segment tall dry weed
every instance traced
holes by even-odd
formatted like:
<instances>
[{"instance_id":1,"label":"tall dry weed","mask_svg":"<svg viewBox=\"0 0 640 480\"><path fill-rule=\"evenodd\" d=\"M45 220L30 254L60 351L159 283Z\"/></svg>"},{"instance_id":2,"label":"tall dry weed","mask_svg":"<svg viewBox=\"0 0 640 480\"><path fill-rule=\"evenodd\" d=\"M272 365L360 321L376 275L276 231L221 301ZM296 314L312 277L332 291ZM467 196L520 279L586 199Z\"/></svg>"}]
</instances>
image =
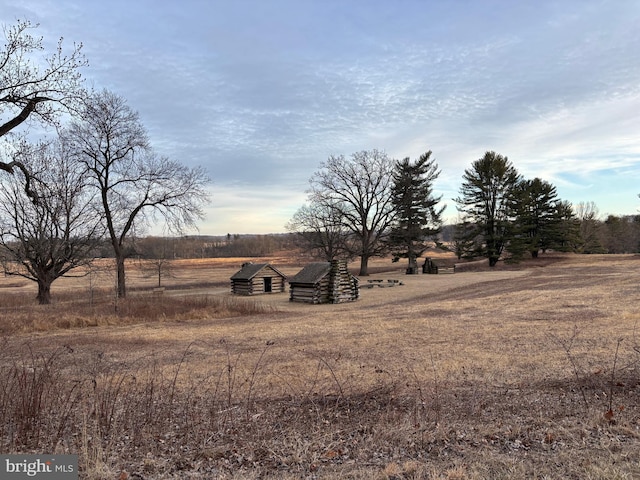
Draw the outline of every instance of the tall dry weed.
<instances>
[{"instance_id":1,"label":"tall dry weed","mask_svg":"<svg viewBox=\"0 0 640 480\"><path fill-rule=\"evenodd\" d=\"M273 305L229 296L197 295L174 296L166 295L156 297L148 295L134 296L116 301L113 297L85 298L58 301L50 305L36 305L33 300L25 294L0 295L0 335L8 335L100 326L109 326L204 318L215 318L254 315L277 312Z\"/></svg>"}]
</instances>

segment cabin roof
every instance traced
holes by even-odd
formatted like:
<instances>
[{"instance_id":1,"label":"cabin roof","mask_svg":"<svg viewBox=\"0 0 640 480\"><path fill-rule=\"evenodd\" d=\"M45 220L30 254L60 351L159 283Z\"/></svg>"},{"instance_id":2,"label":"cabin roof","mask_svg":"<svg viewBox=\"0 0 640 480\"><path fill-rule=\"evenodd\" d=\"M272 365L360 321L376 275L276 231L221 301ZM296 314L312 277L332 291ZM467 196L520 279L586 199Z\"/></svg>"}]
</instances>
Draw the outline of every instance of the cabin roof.
<instances>
[{"instance_id":1,"label":"cabin roof","mask_svg":"<svg viewBox=\"0 0 640 480\"><path fill-rule=\"evenodd\" d=\"M289 279L289 283L304 283L315 284L330 272L331 266L330 262L315 262L307 265L299 272L294 276Z\"/></svg>"},{"instance_id":2,"label":"cabin roof","mask_svg":"<svg viewBox=\"0 0 640 480\"><path fill-rule=\"evenodd\" d=\"M263 268L269 267L282 277L286 277L281 272L271 265L267 263L249 263L244 264L240 271L234 274L231 278L231 280L250 280L258 274Z\"/></svg>"}]
</instances>

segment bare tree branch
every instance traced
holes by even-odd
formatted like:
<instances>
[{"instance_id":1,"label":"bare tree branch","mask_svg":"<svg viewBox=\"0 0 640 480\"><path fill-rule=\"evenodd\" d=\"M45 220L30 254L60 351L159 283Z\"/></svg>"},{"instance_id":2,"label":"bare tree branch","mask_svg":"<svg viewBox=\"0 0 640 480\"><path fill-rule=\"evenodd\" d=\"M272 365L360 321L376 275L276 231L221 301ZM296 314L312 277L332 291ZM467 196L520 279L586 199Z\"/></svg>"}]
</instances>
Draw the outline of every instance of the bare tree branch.
<instances>
[{"instance_id":1,"label":"bare tree branch","mask_svg":"<svg viewBox=\"0 0 640 480\"><path fill-rule=\"evenodd\" d=\"M79 101L85 96L80 69L88 63L81 51L82 45L74 45L70 53L64 54L62 46L62 39L59 40L56 51L48 56L39 55L44 49L41 37L33 37L29 32L39 26L26 20L21 20L11 27L2 27L6 42L0 53L0 137L4 137L17 128L32 119L42 124L48 125L55 124L61 112L76 109ZM23 163L18 161L6 162L0 161L0 170L13 174L16 168L22 172L26 181L25 191L31 199L36 200L31 185L33 180Z\"/></svg>"},{"instance_id":2,"label":"bare tree branch","mask_svg":"<svg viewBox=\"0 0 640 480\"><path fill-rule=\"evenodd\" d=\"M204 216L203 205L210 200L205 187L209 180L205 171L200 168L191 169L177 162L155 155L149 145L146 132L137 115L122 98L106 90L88 98L82 117L71 125L66 135L78 159L84 166L93 186L98 193L108 233L117 262L118 296L126 296L124 261L127 254L126 242L133 230L154 220L159 216L166 221L170 229L177 231L193 226Z\"/></svg>"}]
</instances>

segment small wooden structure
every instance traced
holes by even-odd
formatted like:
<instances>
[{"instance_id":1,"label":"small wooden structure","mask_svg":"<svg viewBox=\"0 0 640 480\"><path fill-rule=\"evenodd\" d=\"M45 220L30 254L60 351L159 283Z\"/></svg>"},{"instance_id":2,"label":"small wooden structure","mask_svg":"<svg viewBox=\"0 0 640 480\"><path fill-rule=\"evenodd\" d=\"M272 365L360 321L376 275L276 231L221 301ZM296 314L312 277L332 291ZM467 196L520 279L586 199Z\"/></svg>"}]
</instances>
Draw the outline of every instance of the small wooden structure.
<instances>
[{"instance_id":1,"label":"small wooden structure","mask_svg":"<svg viewBox=\"0 0 640 480\"><path fill-rule=\"evenodd\" d=\"M431 260L432 259L427 257L424 262L423 267L422 265L422 270L424 274L437 274L438 272L438 266Z\"/></svg>"},{"instance_id":2,"label":"small wooden structure","mask_svg":"<svg viewBox=\"0 0 640 480\"><path fill-rule=\"evenodd\" d=\"M455 264L448 266L439 266L434 263L431 258L426 258L424 263L422 267L423 273L428 274L451 273L455 273Z\"/></svg>"},{"instance_id":3,"label":"small wooden structure","mask_svg":"<svg viewBox=\"0 0 640 480\"><path fill-rule=\"evenodd\" d=\"M271 265L266 263L253 263L249 262L242 265L241 270L236 273L230 278L231 282L231 292L240 295L252 295L274 293L281 293L285 291L286 276Z\"/></svg>"},{"instance_id":4,"label":"small wooden structure","mask_svg":"<svg viewBox=\"0 0 640 480\"><path fill-rule=\"evenodd\" d=\"M359 282L357 278L349 273L346 261L335 261L331 262L318 262L309 264L293 277L289 279L290 289L290 301L316 304L323 303L339 303L358 300L359 294Z\"/></svg>"}]
</instances>

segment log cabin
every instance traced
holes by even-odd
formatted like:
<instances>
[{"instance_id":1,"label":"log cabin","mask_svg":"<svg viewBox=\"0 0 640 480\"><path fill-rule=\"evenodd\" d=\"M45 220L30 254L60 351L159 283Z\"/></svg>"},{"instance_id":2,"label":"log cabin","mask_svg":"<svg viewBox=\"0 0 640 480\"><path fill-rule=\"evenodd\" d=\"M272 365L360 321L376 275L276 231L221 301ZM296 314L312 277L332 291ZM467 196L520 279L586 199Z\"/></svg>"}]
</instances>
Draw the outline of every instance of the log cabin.
<instances>
[{"instance_id":1,"label":"log cabin","mask_svg":"<svg viewBox=\"0 0 640 480\"><path fill-rule=\"evenodd\" d=\"M294 276L289 279L290 289L290 301L316 304L325 303L339 303L358 300L359 294L359 280L348 271L346 260L332 262L317 262L309 264Z\"/></svg>"},{"instance_id":2,"label":"log cabin","mask_svg":"<svg viewBox=\"0 0 640 480\"><path fill-rule=\"evenodd\" d=\"M270 264L266 263L253 263L249 262L242 265L242 268L230 278L231 282L231 293L241 295L252 295L276 293L281 293L285 291L286 276Z\"/></svg>"}]
</instances>

